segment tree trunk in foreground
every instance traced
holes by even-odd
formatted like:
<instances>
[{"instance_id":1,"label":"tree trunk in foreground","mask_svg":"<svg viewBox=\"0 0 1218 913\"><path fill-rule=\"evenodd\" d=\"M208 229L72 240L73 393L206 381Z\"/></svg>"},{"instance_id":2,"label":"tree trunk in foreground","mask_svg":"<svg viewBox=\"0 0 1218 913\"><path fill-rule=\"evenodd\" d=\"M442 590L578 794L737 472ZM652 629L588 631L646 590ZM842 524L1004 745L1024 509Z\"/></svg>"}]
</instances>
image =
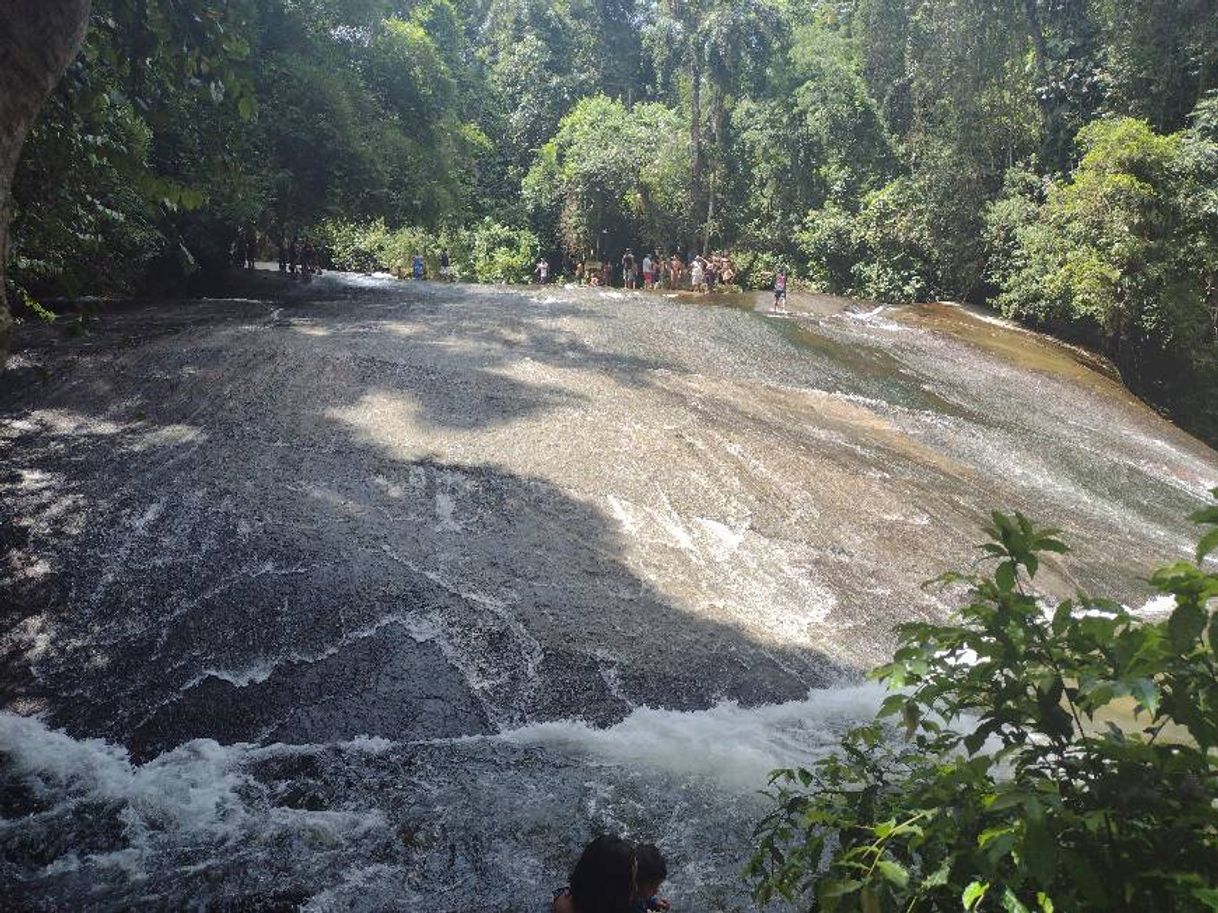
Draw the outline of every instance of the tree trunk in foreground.
<instances>
[{"instance_id":1,"label":"tree trunk in foreground","mask_svg":"<svg viewBox=\"0 0 1218 913\"><path fill-rule=\"evenodd\" d=\"M24 142L39 110L80 47L89 18L91 0L3 0L4 10L0 18L0 368L6 359L10 342L12 319L5 293L10 224L12 213L12 181Z\"/></svg>"}]
</instances>

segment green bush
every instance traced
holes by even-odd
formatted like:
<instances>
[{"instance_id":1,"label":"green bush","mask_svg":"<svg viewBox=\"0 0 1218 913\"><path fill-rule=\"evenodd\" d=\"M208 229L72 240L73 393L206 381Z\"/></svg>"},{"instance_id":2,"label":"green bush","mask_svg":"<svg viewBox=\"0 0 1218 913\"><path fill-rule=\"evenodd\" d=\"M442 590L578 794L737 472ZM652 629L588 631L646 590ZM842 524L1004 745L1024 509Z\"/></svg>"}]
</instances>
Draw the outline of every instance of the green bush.
<instances>
[{"instance_id":1,"label":"green bush","mask_svg":"<svg viewBox=\"0 0 1218 913\"><path fill-rule=\"evenodd\" d=\"M367 273L387 269L385 253L389 239L389 232L383 220L379 220L365 224L335 221L323 224L318 231L322 244L328 251L331 266L338 270Z\"/></svg>"},{"instance_id":2,"label":"green bush","mask_svg":"<svg viewBox=\"0 0 1218 913\"><path fill-rule=\"evenodd\" d=\"M415 226L408 226L390 231L381 219L370 223L329 222L322 225L317 232L329 254L331 264L335 269L359 272L388 271L400 275L408 275L415 252L424 254L427 275L433 278L439 276L439 255L441 250L448 248L455 278L489 282L523 282L528 280L537 256L538 244L536 236L530 231L506 226L487 218L468 227L434 232Z\"/></svg>"},{"instance_id":3,"label":"green bush","mask_svg":"<svg viewBox=\"0 0 1218 913\"><path fill-rule=\"evenodd\" d=\"M480 282L526 282L531 274L539 247L537 236L527 229L511 228L487 218L458 233L454 249L460 254L459 269L462 277L470 273Z\"/></svg>"},{"instance_id":4,"label":"green bush","mask_svg":"<svg viewBox=\"0 0 1218 913\"><path fill-rule=\"evenodd\" d=\"M789 274L792 270L792 264L789 259L771 250L731 250L730 258L737 268L738 272L732 283L744 290L767 290L772 288L775 277L780 268L785 267Z\"/></svg>"},{"instance_id":5,"label":"green bush","mask_svg":"<svg viewBox=\"0 0 1218 913\"><path fill-rule=\"evenodd\" d=\"M968 583L971 595L956 624L905 623L893 661L872 673L892 689L875 723L851 730L836 753L809 769L777 770L771 779L773 810L758 826L758 848L747 869L759 900L799 898L824 911L1039 911L1164 913L1218 909L1218 618L1218 576L1205 556L1218 548L1218 506L1193 515L1208 526L1192 562L1164 566L1151 577L1152 586L1176 601L1171 615L1161 622L1143 621L1116 603L1082 595L1049 609L1030 590L1043 553L1067 551L1053 530L1037 529L1022 516L994 515L984 555L997 563L992 575L945 575L945 583ZM1123 727L1106 720L1118 699L1131 703L1136 721Z\"/></svg>"},{"instance_id":6,"label":"green bush","mask_svg":"<svg viewBox=\"0 0 1218 913\"><path fill-rule=\"evenodd\" d=\"M1116 361L1130 387L1167 407L1195 430L1212 438L1218 434L1213 402L1218 390L1218 231L1218 143L1206 133L1199 108L1198 128L1169 135L1156 134L1146 122L1124 117L1094 122L1078 133L1083 158L1070 176L1034 188L1026 177L1008 180L1008 194L988 210L988 232L991 245L990 280L1001 291L995 302L1004 314L1059 329L1067 327L1103 348Z\"/></svg>"}]
</instances>

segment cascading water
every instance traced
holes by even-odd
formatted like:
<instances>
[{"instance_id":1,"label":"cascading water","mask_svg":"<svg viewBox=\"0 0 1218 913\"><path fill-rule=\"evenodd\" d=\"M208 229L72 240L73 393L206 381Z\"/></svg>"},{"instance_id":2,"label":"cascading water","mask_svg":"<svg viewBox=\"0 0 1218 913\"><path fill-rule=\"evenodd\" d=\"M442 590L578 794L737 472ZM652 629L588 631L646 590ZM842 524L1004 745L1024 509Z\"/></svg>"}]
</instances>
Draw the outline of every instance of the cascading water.
<instances>
[{"instance_id":1,"label":"cascading water","mask_svg":"<svg viewBox=\"0 0 1218 913\"><path fill-rule=\"evenodd\" d=\"M601 828L660 843L673 860L669 890L688 909L746 908L748 895L738 877L750 823L760 812L757 791L772 768L818 757L851 721L872 713L879 700L874 685L815 692L806 700L748 710L726 703L706 711L636 710L620 723L602 730L577 721L533 724L492 736L407 742L365 738L323 744L222 746L211 740L194 740L139 765L120 747L96 739L76 740L15 714L0 715L0 744L6 745L10 816L0 827L10 897L21 907L40 908L48 897L118 909L184 906L331 909L535 910L543 908L547 887L560 885L574 849Z\"/></svg>"},{"instance_id":2,"label":"cascading water","mask_svg":"<svg viewBox=\"0 0 1218 913\"><path fill-rule=\"evenodd\" d=\"M116 310L93 335L67 342L33 330L8 370L0 399L4 554L0 736L0 888L13 909L542 910L586 839L604 828L659 843L671 859L668 892L681 910L750 909L741 875L768 770L822 756L850 723L871 716L880 696L859 674L886 654L896 620L943 616L950 601L918 585L945 568L966 565L990 508L1020 509L1065 529L1078 550L1041 573L1050 594L1082 586L1140 605L1150 566L1186 555L1192 534L1183 518L1218 480L1218 455L1160 419L1071 350L954 308L854 309L823 299L792 299L805 313L789 319L643 294L410 286L375 278L335 277L262 300L229 300Z\"/></svg>"}]
</instances>

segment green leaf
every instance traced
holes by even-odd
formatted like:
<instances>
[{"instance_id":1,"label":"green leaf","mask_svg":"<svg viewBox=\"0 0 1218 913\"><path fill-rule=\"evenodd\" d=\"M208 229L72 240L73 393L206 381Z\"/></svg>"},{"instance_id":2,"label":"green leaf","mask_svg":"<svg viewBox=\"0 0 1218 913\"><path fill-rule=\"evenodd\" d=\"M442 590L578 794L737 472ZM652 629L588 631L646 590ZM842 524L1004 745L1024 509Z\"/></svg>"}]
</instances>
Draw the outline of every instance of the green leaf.
<instances>
[{"instance_id":1,"label":"green leaf","mask_svg":"<svg viewBox=\"0 0 1218 913\"><path fill-rule=\"evenodd\" d=\"M843 896L854 892L863 886L863 881L850 879L850 880L831 881L823 882L818 890L819 896L823 898L830 898Z\"/></svg>"},{"instance_id":2,"label":"green leaf","mask_svg":"<svg viewBox=\"0 0 1218 913\"><path fill-rule=\"evenodd\" d=\"M1010 888L1007 886L1004 890L1001 901L1003 910L1007 913L1030 913L1026 905L1021 902Z\"/></svg>"},{"instance_id":3,"label":"green leaf","mask_svg":"<svg viewBox=\"0 0 1218 913\"><path fill-rule=\"evenodd\" d=\"M237 100L237 108L240 118L247 121L252 120L257 111L257 102L253 95L248 94L244 94Z\"/></svg>"},{"instance_id":4,"label":"green leaf","mask_svg":"<svg viewBox=\"0 0 1218 913\"><path fill-rule=\"evenodd\" d=\"M908 699L904 694L899 693L886 696L876 716L880 717L890 716L903 711Z\"/></svg>"},{"instance_id":5,"label":"green leaf","mask_svg":"<svg viewBox=\"0 0 1218 913\"><path fill-rule=\"evenodd\" d=\"M1192 896L1203 903L1210 911L1218 911L1218 889L1206 888L1198 888L1193 890Z\"/></svg>"},{"instance_id":6,"label":"green leaf","mask_svg":"<svg viewBox=\"0 0 1218 913\"><path fill-rule=\"evenodd\" d=\"M1208 618L1204 610L1194 602L1179 602L1168 621L1168 634L1173 647L1181 653L1193 648L1205 627Z\"/></svg>"},{"instance_id":7,"label":"green leaf","mask_svg":"<svg viewBox=\"0 0 1218 913\"><path fill-rule=\"evenodd\" d=\"M1057 860L1057 846L1043 817L1039 817L1026 820L1021 854L1024 862L1033 876L1042 883L1052 882Z\"/></svg>"},{"instance_id":8,"label":"green leaf","mask_svg":"<svg viewBox=\"0 0 1218 913\"><path fill-rule=\"evenodd\" d=\"M1055 908L1052 900L1048 895L1043 892L1037 892L1037 902L1041 913L1055 913Z\"/></svg>"},{"instance_id":9,"label":"green leaf","mask_svg":"<svg viewBox=\"0 0 1218 913\"><path fill-rule=\"evenodd\" d=\"M1218 506L1209 506L1193 513L1189 515L1189 519L1194 523L1218 524ZM1211 496L1218 498L1218 488L1211 490Z\"/></svg>"},{"instance_id":10,"label":"green leaf","mask_svg":"<svg viewBox=\"0 0 1218 913\"><path fill-rule=\"evenodd\" d=\"M1055 636L1063 633L1068 627L1072 616L1073 608L1073 601L1067 600L1059 604L1054 613L1051 625L1052 632Z\"/></svg>"},{"instance_id":11,"label":"green leaf","mask_svg":"<svg viewBox=\"0 0 1218 913\"><path fill-rule=\"evenodd\" d=\"M923 888L930 888L941 887L947 884L950 875L951 865L951 857L947 857L937 869L923 880L921 886Z\"/></svg>"},{"instance_id":12,"label":"green leaf","mask_svg":"<svg viewBox=\"0 0 1218 913\"><path fill-rule=\"evenodd\" d=\"M1136 678L1129 683L1131 693L1141 707L1153 716L1157 713L1159 702L1159 694L1158 689L1154 682L1147 678Z\"/></svg>"},{"instance_id":13,"label":"green leaf","mask_svg":"<svg viewBox=\"0 0 1218 913\"><path fill-rule=\"evenodd\" d=\"M909 880L909 875L906 869L896 862L889 860L879 860L876 864L876 868L885 879L900 888L905 888Z\"/></svg>"},{"instance_id":14,"label":"green leaf","mask_svg":"<svg viewBox=\"0 0 1218 913\"><path fill-rule=\"evenodd\" d=\"M1053 538L1041 538L1036 541L1035 548L1040 551L1046 551L1058 553L1067 553L1071 550L1065 543Z\"/></svg>"},{"instance_id":15,"label":"green leaf","mask_svg":"<svg viewBox=\"0 0 1218 913\"><path fill-rule=\"evenodd\" d=\"M1029 577L1032 578L1036 575L1039 565L1039 561L1035 554L1030 553L1024 558L1024 563Z\"/></svg>"},{"instance_id":16,"label":"green leaf","mask_svg":"<svg viewBox=\"0 0 1218 913\"><path fill-rule=\"evenodd\" d=\"M905 727L905 738L908 740L912 738L919 722L921 718L921 712L919 707L913 701L909 701L902 710L902 717Z\"/></svg>"},{"instance_id":17,"label":"green leaf","mask_svg":"<svg viewBox=\"0 0 1218 913\"><path fill-rule=\"evenodd\" d=\"M961 895L961 901L965 911L971 911L980 901L985 895L989 888L989 884L975 880L965 887Z\"/></svg>"},{"instance_id":18,"label":"green leaf","mask_svg":"<svg viewBox=\"0 0 1218 913\"><path fill-rule=\"evenodd\" d=\"M1218 528L1209 531L1202 537L1198 544L1196 552L1196 559L1198 563L1202 562L1208 554L1218 548Z\"/></svg>"},{"instance_id":19,"label":"green leaf","mask_svg":"<svg viewBox=\"0 0 1218 913\"><path fill-rule=\"evenodd\" d=\"M995 582L1002 591L1009 592L1014 588L1016 577L1016 569L1013 561L1008 560L999 565L995 572L994 578Z\"/></svg>"}]
</instances>

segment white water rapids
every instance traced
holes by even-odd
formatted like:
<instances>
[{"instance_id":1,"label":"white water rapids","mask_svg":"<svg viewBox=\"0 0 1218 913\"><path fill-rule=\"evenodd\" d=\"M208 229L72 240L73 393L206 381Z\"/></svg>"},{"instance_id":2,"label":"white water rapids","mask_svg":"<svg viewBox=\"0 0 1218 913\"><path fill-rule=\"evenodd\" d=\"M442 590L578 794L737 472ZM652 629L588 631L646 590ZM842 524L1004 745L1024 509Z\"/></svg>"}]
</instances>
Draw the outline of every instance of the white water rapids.
<instances>
[{"instance_id":1,"label":"white water rapids","mask_svg":"<svg viewBox=\"0 0 1218 913\"><path fill-rule=\"evenodd\" d=\"M874 714L882 692L871 685L813 691L806 700L746 709L728 702L704 711L633 710L622 722L603 729L575 721L532 724L497 735L406 743L367 737L322 745L223 745L198 739L139 764L121 747L100 739L75 739L34 719L0 712L0 744L6 748L6 770L30 815L0 823L0 847L29 853L38 844L46 859L35 889L14 879L7 884L19 906L39 907L49 885L57 896L115 908L172 907L185 902L214 908L393 909L542 909L545 890L570 854L569 835L608 829L662 845L674 862L667 890L688 908L738 909L748 904L737 878L749 819L761 812L758 792L773 768L811 762L825 753L849 724ZM536 901L521 897L533 884Z\"/></svg>"}]
</instances>

